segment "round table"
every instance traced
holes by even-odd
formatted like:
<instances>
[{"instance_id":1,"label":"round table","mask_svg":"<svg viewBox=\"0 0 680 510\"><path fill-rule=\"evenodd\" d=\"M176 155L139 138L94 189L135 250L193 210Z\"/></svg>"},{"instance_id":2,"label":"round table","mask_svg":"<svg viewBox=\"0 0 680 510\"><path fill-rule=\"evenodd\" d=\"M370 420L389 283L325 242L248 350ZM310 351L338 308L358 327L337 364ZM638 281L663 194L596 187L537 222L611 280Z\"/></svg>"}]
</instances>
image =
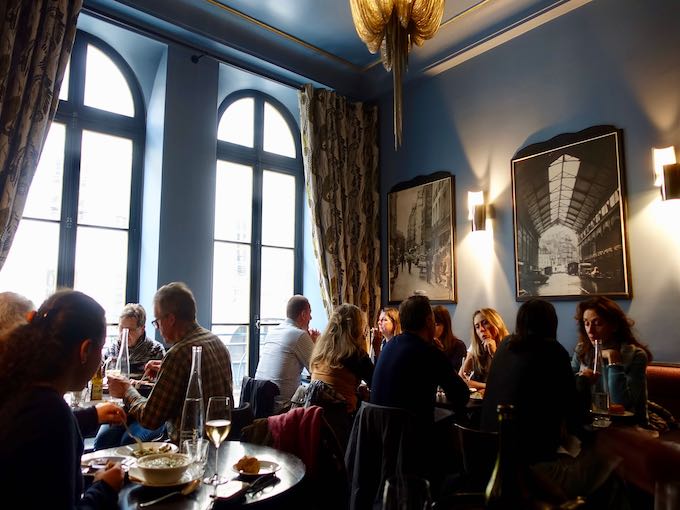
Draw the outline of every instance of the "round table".
<instances>
[{"instance_id":1,"label":"round table","mask_svg":"<svg viewBox=\"0 0 680 510\"><path fill-rule=\"evenodd\" d=\"M235 506L257 506L257 503L281 498L301 482L305 474L305 467L303 463L298 457L270 447L235 441L226 441L220 446L219 458L219 474L230 479L237 478L239 474L232 470L232 466L244 455L254 456L262 460L268 460L278 463L281 467L275 474L278 482L255 494L247 494L241 498L240 504ZM188 496L177 495L147 508L152 510L177 509L204 510L209 507L212 500L211 495L215 493L215 486L202 484L195 492ZM119 495L119 505L122 510L139 508L137 504L156 498L173 491L181 489L182 487L165 488L147 487L132 481L126 483ZM213 475L215 464L215 448L210 444L210 452L204 476Z\"/></svg>"}]
</instances>

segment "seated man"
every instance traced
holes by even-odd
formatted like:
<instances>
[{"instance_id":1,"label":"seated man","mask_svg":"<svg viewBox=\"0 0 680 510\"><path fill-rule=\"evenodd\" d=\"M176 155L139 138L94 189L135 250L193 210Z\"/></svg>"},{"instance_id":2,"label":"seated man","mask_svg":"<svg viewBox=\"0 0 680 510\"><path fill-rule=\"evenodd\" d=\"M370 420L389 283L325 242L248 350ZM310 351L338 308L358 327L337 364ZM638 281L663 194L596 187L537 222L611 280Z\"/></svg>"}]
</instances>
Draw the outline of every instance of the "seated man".
<instances>
[{"instance_id":1,"label":"seated man","mask_svg":"<svg viewBox=\"0 0 680 510\"><path fill-rule=\"evenodd\" d=\"M463 408L469 400L469 389L463 380L451 369L451 365L443 352L435 346L433 339L435 334L434 316L429 300L426 296L414 295L402 302L399 309L399 315L403 332L387 343L378 360L373 377L371 392L371 403L383 406L404 408L410 410L424 423L433 423L435 402L438 385L442 388L455 408Z\"/></svg>"},{"instance_id":2,"label":"seated man","mask_svg":"<svg viewBox=\"0 0 680 510\"><path fill-rule=\"evenodd\" d=\"M142 396L132 385L129 379L122 377L109 377L109 391L112 396L123 399L129 415L138 421L141 426L148 429L157 429L165 423L169 437L175 444L179 444L181 418L191 367L193 346L202 346L201 371L201 379L204 404L206 408L210 396L223 395L233 400L232 374L230 354L223 342L211 332L201 327L196 320L196 303L192 292L184 283L174 282L160 287L154 298L154 326L159 329L166 343L171 345L162 361L155 384L148 397Z\"/></svg>"},{"instance_id":3,"label":"seated man","mask_svg":"<svg viewBox=\"0 0 680 510\"><path fill-rule=\"evenodd\" d=\"M289 299L286 311L287 318L284 322L269 330L262 346L255 379L273 381L279 388L279 395L275 399L274 413L278 412L289 403L294 393L300 384L301 373L303 368L309 369L309 363L315 340L320 335L318 330L307 330L312 317L309 301L303 295L295 295Z\"/></svg>"},{"instance_id":4,"label":"seated man","mask_svg":"<svg viewBox=\"0 0 680 510\"><path fill-rule=\"evenodd\" d=\"M142 305L135 303L129 303L124 306L119 318L119 330L128 329L128 342L130 369L130 374L141 376L144 372L144 367L149 360L161 360L165 354L165 349L162 344L153 339L147 337L145 333L146 313ZM122 425L103 425L98 432L94 444L95 450L134 443L134 439L128 434ZM130 420L129 426L134 435L144 441L151 440L163 435L165 429L164 425L156 429L150 430L146 429L133 420ZM120 346L117 342L110 347L105 356L107 358L115 357Z\"/></svg>"}]
</instances>

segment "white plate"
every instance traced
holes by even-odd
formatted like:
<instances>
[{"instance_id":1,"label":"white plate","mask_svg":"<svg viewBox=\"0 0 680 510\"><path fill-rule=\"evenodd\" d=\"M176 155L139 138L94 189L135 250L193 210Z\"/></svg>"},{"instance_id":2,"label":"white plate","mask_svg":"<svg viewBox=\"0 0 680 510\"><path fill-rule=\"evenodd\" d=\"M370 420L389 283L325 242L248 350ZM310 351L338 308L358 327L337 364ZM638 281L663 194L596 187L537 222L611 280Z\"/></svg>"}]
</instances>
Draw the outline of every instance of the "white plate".
<instances>
[{"instance_id":1,"label":"white plate","mask_svg":"<svg viewBox=\"0 0 680 510\"><path fill-rule=\"evenodd\" d=\"M120 462L122 463L130 460L128 456L113 455L109 452L103 451L97 451L82 455L81 460L81 466L85 467L89 467L103 465L110 461L113 462Z\"/></svg>"},{"instance_id":2,"label":"white plate","mask_svg":"<svg viewBox=\"0 0 680 510\"><path fill-rule=\"evenodd\" d=\"M168 452L172 452L173 453L178 451L178 447L172 443L158 442L143 442L142 445L144 449L152 449L155 451L152 453L159 453L163 452L158 450L162 447L169 448ZM138 443L127 445L119 447L114 450L114 454L122 456L138 458L133 455L133 450L138 449Z\"/></svg>"},{"instance_id":3,"label":"white plate","mask_svg":"<svg viewBox=\"0 0 680 510\"><path fill-rule=\"evenodd\" d=\"M131 481L136 482L149 487L172 487L186 484L192 481L202 478L203 474L203 470L200 466L194 465L190 466L177 481L170 483L162 483L150 482L145 479L142 471L135 465L129 468L128 474Z\"/></svg>"},{"instance_id":4,"label":"white plate","mask_svg":"<svg viewBox=\"0 0 680 510\"><path fill-rule=\"evenodd\" d=\"M260 460L260 469L258 473L248 473L243 471L236 468L236 464L232 466L232 470L237 473L243 477L256 477L260 476L274 473L280 469L280 465L278 463L264 460Z\"/></svg>"}]
</instances>

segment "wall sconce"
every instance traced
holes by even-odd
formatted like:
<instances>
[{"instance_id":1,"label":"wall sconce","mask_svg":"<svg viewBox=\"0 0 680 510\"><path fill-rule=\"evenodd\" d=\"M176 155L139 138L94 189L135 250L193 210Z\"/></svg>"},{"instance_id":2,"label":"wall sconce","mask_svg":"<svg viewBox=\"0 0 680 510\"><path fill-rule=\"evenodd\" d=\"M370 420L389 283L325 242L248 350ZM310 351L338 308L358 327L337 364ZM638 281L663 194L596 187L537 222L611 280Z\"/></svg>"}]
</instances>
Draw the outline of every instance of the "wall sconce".
<instances>
[{"instance_id":1,"label":"wall sconce","mask_svg":"<svg viewBox=\"0 0 680 510\"><path fill-rule=\"evenodd\" d=\"M680 199L680 164L676 163L676 159L674 146L670 146L662 149L653 148L653 161L655 178L654 185L661 187L662 200L676 199Z\"/></svg>"},{"instance_id":2,"label":"wall sconce","mask_svg":"<svg viewBox=\"0 0 680 510\"><path fill-rule=\"evenodd\" d=\"M471 225L472 231L480 231L486 229L486 207L484 200L483 191L474 192L470 191L468 193L468 204L469 214L468 218L471 220Z\"/></svg>"}]
</instances>

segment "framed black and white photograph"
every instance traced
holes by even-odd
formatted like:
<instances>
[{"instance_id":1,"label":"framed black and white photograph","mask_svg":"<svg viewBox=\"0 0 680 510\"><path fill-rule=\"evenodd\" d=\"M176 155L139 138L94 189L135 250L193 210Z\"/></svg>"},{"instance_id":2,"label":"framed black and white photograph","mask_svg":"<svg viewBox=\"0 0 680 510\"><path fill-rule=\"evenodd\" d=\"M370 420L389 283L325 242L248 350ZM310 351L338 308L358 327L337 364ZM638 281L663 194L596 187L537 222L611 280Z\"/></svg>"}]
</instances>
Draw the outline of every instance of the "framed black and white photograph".
<instances>
[{"instance_id":1,"label":"framed black and white photograph","mask_svg":"<svg viewBox=\"0 0 680 510\"><path fill-rule=\"evenodd\" d=\"M528 146L520 150L512 160L512 179L516 282L516 299L521 300L537 297L560 299L573 299L578 296L601 295L616 298L628 298L632 296L626 234L626 210L622 131L611 126L595 126L579 132L559 135L547 141Z\"/></svg>"},{"instance_id":2,"label":"framed black and white photograph","mask_svg":"<svg viewBox=\"0 0 680 510\"><path fill-rule=\"evenodd\" d=\"M415 294L427 295L431 301L451 303L456 302L454 244L455 244L455 197L454 177L446 172L439 172L394 185L388 196L388 225L389 245L388 249L389 277L389 303L397 303Z\"/></svg>"}]
</instances>

